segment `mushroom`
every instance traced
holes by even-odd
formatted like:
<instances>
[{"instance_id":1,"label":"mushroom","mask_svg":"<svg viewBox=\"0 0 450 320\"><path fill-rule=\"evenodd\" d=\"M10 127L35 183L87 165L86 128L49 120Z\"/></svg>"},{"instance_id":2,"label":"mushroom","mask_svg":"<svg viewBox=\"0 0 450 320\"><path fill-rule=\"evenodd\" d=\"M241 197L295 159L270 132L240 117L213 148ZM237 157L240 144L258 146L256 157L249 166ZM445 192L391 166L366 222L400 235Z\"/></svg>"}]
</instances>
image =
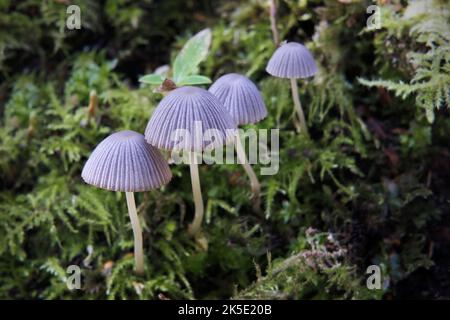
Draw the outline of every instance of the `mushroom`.
<instances>
[{"instance_id":1,"label":"mushroom","mask_svg":"<svg viewBox=\"0 0 450 320\"><path fill-rule=\"evenodd\" d=\"M206 90L196 87L186 86L175 89L162 99L152 114L145 131L145 138L148 143L162 149L188 152L192 187L195 206L195 217L188 230L190 235L197 235L202 223L204 211L198 167L197 154L209 147L219 147L234 139L236 127L235 123L222 104L215 96ZM219 133L219 137L215 137L214 141L210 143L202 138L209 129ZM185 133L184 139L181 143L177 141L177 135L180 131Z\"/></svg>"},{"instance_id":2,"label":"mushroom","mask_svg":"<svg viewBox=\"0 0 450 320\"><path fill-rule=\"evenodd\" d=\"M235 121L239 125L254 123L258 122L267 116L267 111L262 97L260 92L254 83L249 79L243 75L231 73L222 76L214 82L208 90L219 99ZM235 145L238 158L240 162L243 166L250 180L251 188L254 201L254 211L259 212L260 184L256 175L248 161L243 147L239 135L237 135Z\"/></svg>"},{"instance_id":3,"label":"mushroom","mask_svg":"<svg viewBox=\"0 0 450 320\"><path fill-rule=\"evenodd\" d=\"M81 175L84 181L89 184L107 190L125 192L128 209L134 236L134 246L135 268L137 274L142 275L144 271L144 266L142 236L142 232L137 213L134 196L134 192L140 192L158 188L168 183L172 176L171 172L167 163L160 151L154 147L146 143L143 135L133 131L128 130L114 133L109 136L102 141L100 143L91 154L84 167Z\"/></svg>"},{"instance_id":4,"label":"mushroom","mask_svg":"<svg viewBox=\"0 0 450 320\"><path fill-rule=\"evenodd\" d=\"M266 71L273 76L281 78L286 78L290 79L291 88L295 109L299 117L301 130L308 136L308 132L304 114L300 101L296 79L301 78L307 78L316 74L318 70L315 62L311 54L307 48L300 44L295 42L290 42L284 44L276 50L267 64Z\"/></svg>"}]
</instances>

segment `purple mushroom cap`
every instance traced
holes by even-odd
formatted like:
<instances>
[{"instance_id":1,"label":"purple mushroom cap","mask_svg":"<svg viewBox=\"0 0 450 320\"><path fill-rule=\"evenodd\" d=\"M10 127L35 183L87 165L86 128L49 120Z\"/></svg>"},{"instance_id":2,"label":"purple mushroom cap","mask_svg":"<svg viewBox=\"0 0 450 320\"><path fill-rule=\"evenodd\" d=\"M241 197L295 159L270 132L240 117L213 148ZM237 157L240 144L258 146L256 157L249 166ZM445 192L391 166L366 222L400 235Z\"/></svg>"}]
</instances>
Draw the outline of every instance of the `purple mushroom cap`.
<instances>
[{"instance_id":1,"label":"purple mushroom cap","mask_svg":"<svg viewBox=\"0 0 450 320\"><path fill-rule=\"evenodd\" d=\"M145 133L145 138L150 144L162 149L171 150L200 151L209 148L219 147L233 140L235 133L236 125L230 114L226 110L221 102L212 94L206 90L196 87L185 86L176 89L170 92L167 96L163 98L154 111L148 123Z\"/></svg>"},{"instance_id":2,"label":"purple mushroom cap","mask_svg":"<svg viewBox=\"0 0 450 320\"><path fill-rule=\"evenodd\" d=\"M234 73L230 73L222 76L213 83L209 89L209 91L217 97L221 101L238 125L258 122L267 116L267 111L262 97L260 92L254 83L246 77L242 75Z\"/></svg>"},{"instance_id":3,"label":"purple mushroom cap","mask_svg":"<svg viewBox=\"0 0 450 320\"><path fill-rule=\"evenodd\" d=\"M296 42L290 42L283 45L276 50L269 61L266 70L270 75L282 78L305 78L310 77L317 73L318 69L313 57L306 47Z\"/></svg>"},{"instance_id":4,"label":"purple mushroom cap","mask_svg":"<svg viewBox=\"0 0 450 320\"><path fill-rule=\"evenodd\" d=\"M156 188L168 183L172 176L171 172L167 163L160 151L154 147L146 143L143 135L136 132L127 130L114 133L103 140L95 149L87 161L82 171L82 177L85 182L100 188L114 191L131 192L145 191Z\"/></svg>"}]
</instances>

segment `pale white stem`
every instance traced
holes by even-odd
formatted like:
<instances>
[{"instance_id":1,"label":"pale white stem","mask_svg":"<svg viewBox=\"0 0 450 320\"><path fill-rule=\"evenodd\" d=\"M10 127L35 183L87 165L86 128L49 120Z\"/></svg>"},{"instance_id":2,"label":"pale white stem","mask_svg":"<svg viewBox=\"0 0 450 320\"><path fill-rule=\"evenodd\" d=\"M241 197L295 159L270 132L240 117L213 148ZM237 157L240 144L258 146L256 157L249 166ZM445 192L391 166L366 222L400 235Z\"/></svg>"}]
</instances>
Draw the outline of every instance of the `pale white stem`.
<instances>
[{"instance_id":1,"label":"pale white stem","mask_svg":"<svg viewBox=\"0 0 450 320\"><path fill-rule=\"evenodd\" d=\"M238 158L248 176L250 180L251 187L253 198L254 199L258 199L260 196L260 184L258 179L254 171L248 161L246 155L245 151L243 147L239 136L237 136L235 145Z\"/></svg>"},{"instance_id":2,"label":"pale white stem","mask_svg":"<svg viewBox=\"0 0 450 320\"><path fill-rule=\"evenodd\" d=\"M274 43L277 47L279 44L279 37L278 30L276 24L276 12L277 10L275 0L269 0L269 4L270 12L269 17L270 15L270 21L273 38Z\"/></svg>"},{"instance_id":3,"label":"pale white stem","mask_svg":"<svg viewBox=\"0 0 450 320\"><path fill-rule=\"evenodd\" d=\"M134 194L133 192L126 192L126 197L128 209L134 236L134 250L135 266L135 270L138 275L142 275L144 272L144 265L143 248L142 231L137 213L135 201Z\"/></svg>"},{"instance_id":4,"label":"pale white stem","mask_svg":"<svg viewBox=\"0 0 450 320\"><path fill-rule=\"evenodd\" d=\"M200 181L198 167L198 165L195 160L196 156L195 152L189 152L190 159L189 163L190 167L191 181L195 207L195 214L194 219L192 223L189 227L189 233L192 237L196 235L200 229L202 223L204 212L204 206L202 196Z\"/></svg>"},{"instance_id":5,"label":"pale white stem","mask_svg":"<svg viewBox=\"0 0 450 320\"><path fill-rule=\"evenodd\" d=\"M301 104L299 96L297 84L297 80L294 78L290 78L291 87L292 95L294 103L294 106L297 113L300 121L301 131L307 136L309 135L307 127L303 110Z\"/></svg>"}]
</instances>

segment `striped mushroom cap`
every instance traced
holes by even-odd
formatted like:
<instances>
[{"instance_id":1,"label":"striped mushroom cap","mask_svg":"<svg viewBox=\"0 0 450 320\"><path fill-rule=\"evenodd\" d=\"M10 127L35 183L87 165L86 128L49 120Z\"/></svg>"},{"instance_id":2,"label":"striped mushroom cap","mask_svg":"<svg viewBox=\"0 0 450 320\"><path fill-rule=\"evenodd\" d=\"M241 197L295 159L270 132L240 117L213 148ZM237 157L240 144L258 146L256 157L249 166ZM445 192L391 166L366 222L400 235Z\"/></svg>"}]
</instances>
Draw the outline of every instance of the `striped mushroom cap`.
<instances>
[{"instance_id":1,"label":"striped mushroom cap","mask_svg":"<svg viewBox=\"0 0 450 320\"><path fill-rule=\"evenodd\" d=\"M217 97L221 101L238 125L258 122L267 116L267 111L260 92L254 83L246 77L242 75L234 73L230 73L218 78L208 90Z\"/></svg>"},{"instance_id":2,"label":"striped mushroom cap","mask_svg":"<svg viewBox=\"0 0 450 320\"><path fill-rule=\"evenodd\" d=\"M167 96L163 98L154 111L148 123L145 133L145 138L150 144L162 149L172 150L201 151L207 148L218 147L232 140L234 137L236 125L231 116L226 110L221 102L212 94L206 90L196 87L185 86L176 89L170 92Z\"/></svg>"},{"instance_id":3,"label":"striped mushroom cap","mask_svg":"<svg viewBox=\"0 0 450 320\"><path fill-rule=\"evenodd\" d=\"M307 48L300 44L295 42L290 42L283 45L276 50L269 61L266 70L270 75L282 78L305 78L310 77L317 73L318 70L315 62L311 54Z\"/></svg>"},{"instance_id":4,"label":"striped mushroom cap","mask_svg":"<svg viewBox=\"0 0 450 320\"><path fill-rule=\"evenodd\" d=\"M94 150L84 166L81 176L86 183L105 189L114 191L131 192L145 191L162 186L170 181L172 175L166 160L158 149L146 143L143 135L136 132L127 130L112 134L103 140Z\"/></svg>"}]
</instances>

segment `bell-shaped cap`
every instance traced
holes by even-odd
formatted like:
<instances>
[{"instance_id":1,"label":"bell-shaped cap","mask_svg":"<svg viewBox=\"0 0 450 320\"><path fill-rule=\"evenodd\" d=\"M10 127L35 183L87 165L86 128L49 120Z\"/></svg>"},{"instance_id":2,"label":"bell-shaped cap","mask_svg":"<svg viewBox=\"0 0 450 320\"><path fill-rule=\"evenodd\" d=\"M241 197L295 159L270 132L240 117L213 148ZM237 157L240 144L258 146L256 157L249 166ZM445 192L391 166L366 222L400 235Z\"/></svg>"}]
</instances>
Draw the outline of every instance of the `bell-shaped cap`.
<instances>
[{"instance_id":1,"label":"bell-shaped cap","mask_svg":"<svg viewBox=\"0 0 450 320\"><path fill-rule=\"evenodd\" d=\"M143 135L136 132L127 130L112 134L103 140L95 149L87 161L82 171L82 177L85 182L100 188L114 191L131 192L145 191L162 186L168 183L172 176L169 166L160 151L154 147L146 143Z\"/></svg>"},{"instance_id":2,"label":"bell-shaped cap","mask_svg":"<svg viewBox=\"0 0 450 320\"><path fill-rule=\"evenodd\" d=\"M213 148L221 146L231 141L234 137L236 130L236 124L221 102L212 94L206 90L196 87L186 86L175 89L162 99L154 111L148 123L145 133L145 138L148 143L159 148L169 150L201 151L207 148Z\"/></svg>"},{"instance_id":3,"label":"bell-shaped cap","mask_svg":"<svg viewBox=\"0 0 450 320\"><path fill-rule=\"evenodd\" d=\"M235 73L231 73L222 76L213 83L209 89L209 91L217 97L223 104L238 125L258 122L267 116L267 112L261 93L253 82L245 76Z\"/></svg>"},{"instance_id":4,"label":"bell-shaped cap","mask_svg":"<svg viewBox=\"0 0 450 320\"><path fill-rule=\"evenodd\" d=\"M316 74L318 70L314 59L308 49L304 46L295 42L290 42L283 45L276 50L267 64L266 71L273 76L283 78L305 78L310 77Z\"/></svg>"}]
</instances>

